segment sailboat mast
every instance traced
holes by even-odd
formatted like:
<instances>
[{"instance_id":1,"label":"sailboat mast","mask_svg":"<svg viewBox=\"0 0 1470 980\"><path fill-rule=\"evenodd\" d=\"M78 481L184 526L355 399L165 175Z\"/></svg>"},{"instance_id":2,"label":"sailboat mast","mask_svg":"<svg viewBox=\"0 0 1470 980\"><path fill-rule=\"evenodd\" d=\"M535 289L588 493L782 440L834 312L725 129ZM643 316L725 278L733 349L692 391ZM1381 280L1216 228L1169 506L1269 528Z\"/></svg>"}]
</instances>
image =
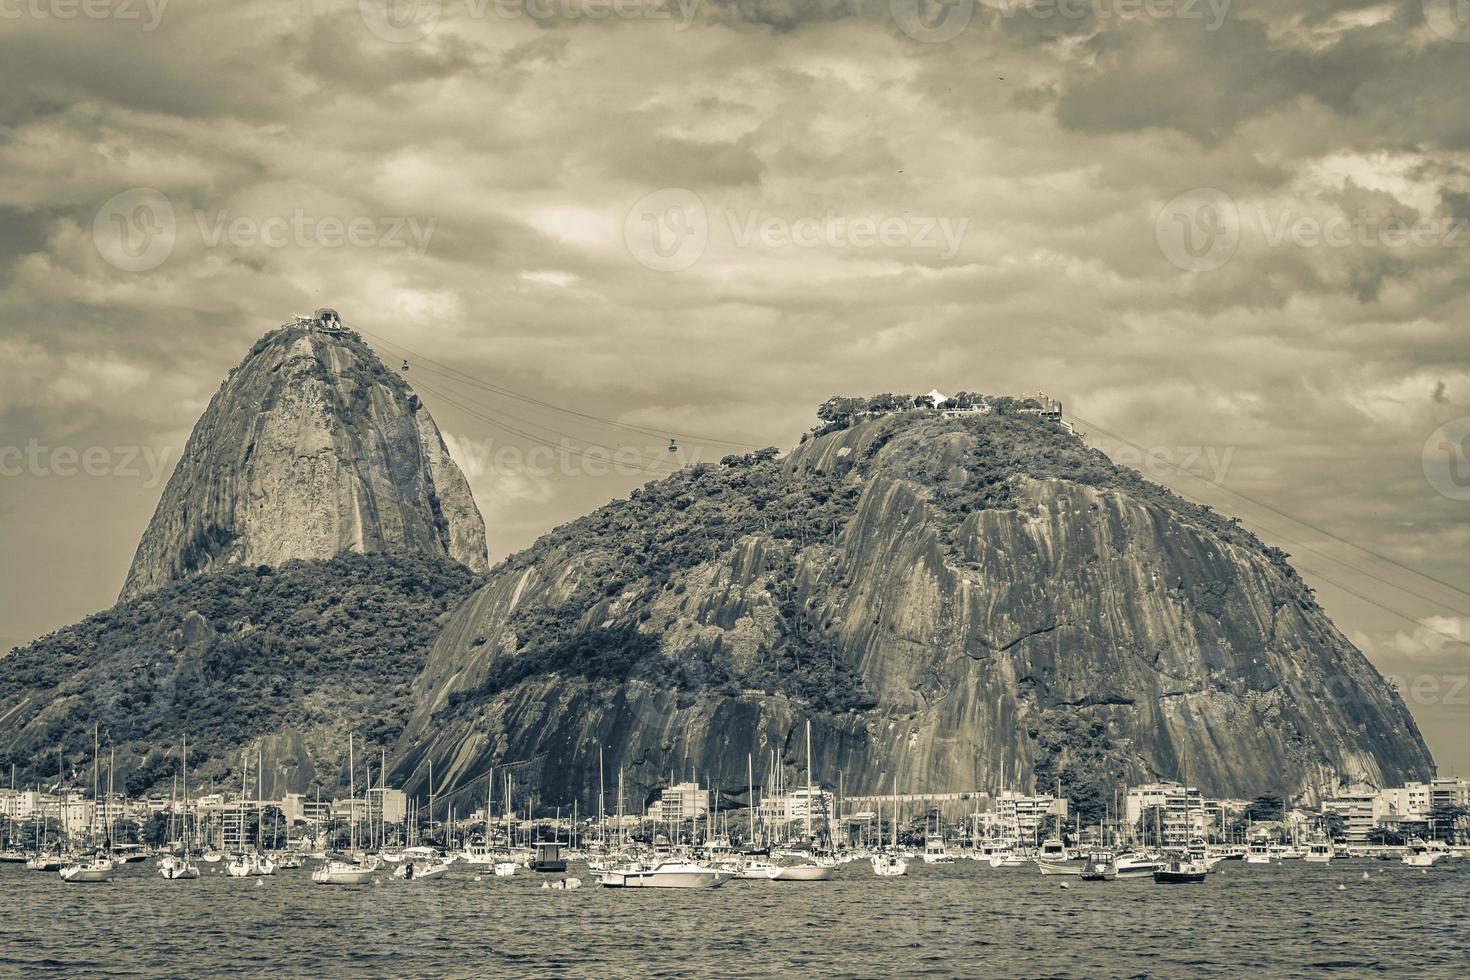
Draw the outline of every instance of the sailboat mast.
<instances>
[{"instance_id":1,"label":"sailboat mast","mask_svg":"<svg viewBox=\"0 0 1470 980\"><path fill-rule=\"evenodd\" d=\"M812 837L812 813L813 803L812 788L811 726L809 719L806 723L807 791L805 831L806 838L810 841Z\"/></svg>"},{"instance_id":2,"label":"sailboat mast","mask_svg":"<svg viewBox=\"0 0 1470 980\"><path fill-rule=\"evenodd\" d=\"M187 733L183 739L182 763L183 813L183 826L185 842L185 852L186 856L191 848L192 840L192 831L189 824L189 815L187 779Z\"/></svg>"}]
</instances>

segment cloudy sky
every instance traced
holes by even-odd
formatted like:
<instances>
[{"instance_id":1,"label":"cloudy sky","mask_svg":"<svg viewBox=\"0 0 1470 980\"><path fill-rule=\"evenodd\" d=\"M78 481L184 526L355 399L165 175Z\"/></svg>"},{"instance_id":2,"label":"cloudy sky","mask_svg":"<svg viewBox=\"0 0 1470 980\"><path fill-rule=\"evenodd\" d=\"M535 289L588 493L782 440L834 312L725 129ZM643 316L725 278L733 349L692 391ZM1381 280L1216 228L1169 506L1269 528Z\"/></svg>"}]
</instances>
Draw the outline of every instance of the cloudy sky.
<instances>
[{"instance_id":1,"label":"cloudy sky","mask_svg":"<svg viewBox=\"0 0 1470 980\"><path fill-rule=\"evenodd\" d=\"M1404 691L1444 771L1470 771L1470 350L1465 308L1470 262L1470 4L1442 0L720 0L0 0L0 643L22 642L110 604L192 422L255 337L294 314L332 305L389 359L411 357L415 382L469 474L498 558L672 465L746 446L791 445L829 394L940 389L1057 395L1094 443L1186 494L1238 515L1294 558L1339 624ZM549 467L528 449L565 440L581 452L624 453L613 473L580 454Z\"/></svg>"}]
</instances>

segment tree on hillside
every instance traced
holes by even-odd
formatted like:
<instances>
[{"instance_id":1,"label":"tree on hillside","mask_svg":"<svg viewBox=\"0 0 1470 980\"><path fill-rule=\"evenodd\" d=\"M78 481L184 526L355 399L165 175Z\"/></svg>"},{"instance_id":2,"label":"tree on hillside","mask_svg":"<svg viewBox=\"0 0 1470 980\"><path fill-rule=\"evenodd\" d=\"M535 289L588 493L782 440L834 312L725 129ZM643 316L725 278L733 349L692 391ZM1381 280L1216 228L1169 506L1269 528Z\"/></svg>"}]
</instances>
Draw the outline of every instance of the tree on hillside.
<instances>
[{"instance_id":1,"label":"tree on hillside","mask_svg":"<svg viewBox=\"0 0 1470 980\"><path fill-rule=\"evenodd\" d=\"M1284 819L1285 809L1285 801L1281 796L1266 794L1258 797L1246 807L1245 814L1248 819L1256 823L1278 821Z\"/></svg>"}]
</instances>

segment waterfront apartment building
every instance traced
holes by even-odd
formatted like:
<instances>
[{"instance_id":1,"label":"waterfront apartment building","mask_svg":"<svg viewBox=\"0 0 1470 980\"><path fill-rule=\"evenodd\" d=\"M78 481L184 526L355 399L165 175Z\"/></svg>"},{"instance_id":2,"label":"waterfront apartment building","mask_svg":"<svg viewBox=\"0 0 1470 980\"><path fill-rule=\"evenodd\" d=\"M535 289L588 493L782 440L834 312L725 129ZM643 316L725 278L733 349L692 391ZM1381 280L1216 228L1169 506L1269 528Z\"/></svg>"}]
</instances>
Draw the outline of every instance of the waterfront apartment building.
<instances>
[{"instance_id":1,"label":"waterfront apartment building","mask_svg":"<svg viewBox=\"0 0 1470 980\"><path fill-rule=\"evenodd\" d=\"M376 788L366 791L366 813L368 820L375 824L402 824L407 814L406 795L402 789Z\"/></svg>"},{"instance_id":2,"label":"waterfront apartment building","mask_svg":"<svg viewBox=\"0 0 1470 980\"><path fill-rule=\"evenodd\" d=\"M809 817L814 823L830 819L834 814L834 794L815 786L810 789L804 787L790 790L783 794L774 795L762 800L758 810L758 819L774 825L781 825L806 821Z\"/></svg>"},{"instance_id":3,"label":"waterfront apartment building","mask_svg":"<svg viewBox=\"0 0 1470 980\"><path fill-rule=\"evenodd\" d=\"M994 799L994 819L987 822L990 827L1000 831L1000 837L1028 842L1043 834L1042 828L1048 819L1055 816L1065 820L1068 813L1068 801L1049 794L1028 795L1009 790L1000 792Z\"/></svg>"},{"instance_id":4,"label":"waterfront apartment building","mask_svg":"<svg viewBox=\"0 0 1470 980\"><path fill-rule=\"evenodd\" d=\"M1339 791L1335 797L1321 801L1321 814L1336 813L1343 822L1342 839L1350 843L1366 843L1369 839L1370 832L1392 813L1391 804L1394 790L1380 791L1369 786Z\"/></svg>"},{"instance_id":5,"label":"waterfront apartment building","mask_svg":"<svg viewBox=\"0 0 1470 980\"><path fill-rule=\"evenodd\" d=\"M709 811L709 793L695 782L684 782L662 789L658 799L650 806L648 814L650 819L667 822L674 822L705 817Z\"/></svg>"},{"instance_id":6,"label":"waterfront apartment building","mask_svg":"<svg viewBox=\"0 0 1470 980\"><path fill-rule=\"evenodd\" d=\"M1126 824L1147 839L1153 839L1157 830L1164 846L1184 846L1193 838L1203 838L1210 823L1209 809L1200 789L1173 782L1146 784L1129 788L1125 797L1124 819ZM1159 826L1140 827L1140 821L1152 818L1156 810ZM1214 808L1217 820L1221 809L1218 800Z\"/></svg>"}]
</instances>

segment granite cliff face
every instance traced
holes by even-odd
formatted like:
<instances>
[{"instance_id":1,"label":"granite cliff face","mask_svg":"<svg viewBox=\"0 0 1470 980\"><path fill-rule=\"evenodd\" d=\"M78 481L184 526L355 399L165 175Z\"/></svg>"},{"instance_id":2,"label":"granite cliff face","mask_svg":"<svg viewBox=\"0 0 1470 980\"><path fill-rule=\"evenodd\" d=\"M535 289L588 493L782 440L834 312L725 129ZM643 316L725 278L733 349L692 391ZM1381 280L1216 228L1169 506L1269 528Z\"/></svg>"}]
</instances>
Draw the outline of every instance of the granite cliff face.
<instances>
[{"instance_id":1,"label":"granite cliff face","mask_svg":"<svg viewBox=\"0 0 1470 980\"><path fill-rule=\"evenodd\" d=\"M199 420L139 545L120 598L128 599L203 570L236 563L276 565L291 559L327 558L346 552L416 554L448 557L481 572L488 566L484 526L465 479L449 455L434 421L399 373L385 367L359 336L343 327L330 310L311 320L289 324L263 337L224 382Z\"/></svg>"},{"instance_id":2,"label":"granite cliff face","mask_svg":"<svg viewBox=\"0 0 1470 980\"><path fill-rule=\"evenodd\" d=\"M748 752L761 782L769 749L791 767L801 763L803 722L812 720L816 778L856 794L886 789L895 773L900 790L932 793L1060 784L1075 801L1109 799L1117 781L1184 777L1215 795L1312 794L1343 781L1391 782L1430 774L1433 763L1399 695L1332 624L1282 555L1223 517L1141 479L1043 418L1007 412L953 417L919 411L868 419L809 439L782 460L771 451L685 471L552 532L493 570L486 584L452 615L428 655L394 773L412 790L423 789L429 760L441 795L494 766L528 761L547 804L595 798L600 747L607 773L625 769L631 798L689 770L736 795L745 785Z\"/></svg>"}]
</instances>

